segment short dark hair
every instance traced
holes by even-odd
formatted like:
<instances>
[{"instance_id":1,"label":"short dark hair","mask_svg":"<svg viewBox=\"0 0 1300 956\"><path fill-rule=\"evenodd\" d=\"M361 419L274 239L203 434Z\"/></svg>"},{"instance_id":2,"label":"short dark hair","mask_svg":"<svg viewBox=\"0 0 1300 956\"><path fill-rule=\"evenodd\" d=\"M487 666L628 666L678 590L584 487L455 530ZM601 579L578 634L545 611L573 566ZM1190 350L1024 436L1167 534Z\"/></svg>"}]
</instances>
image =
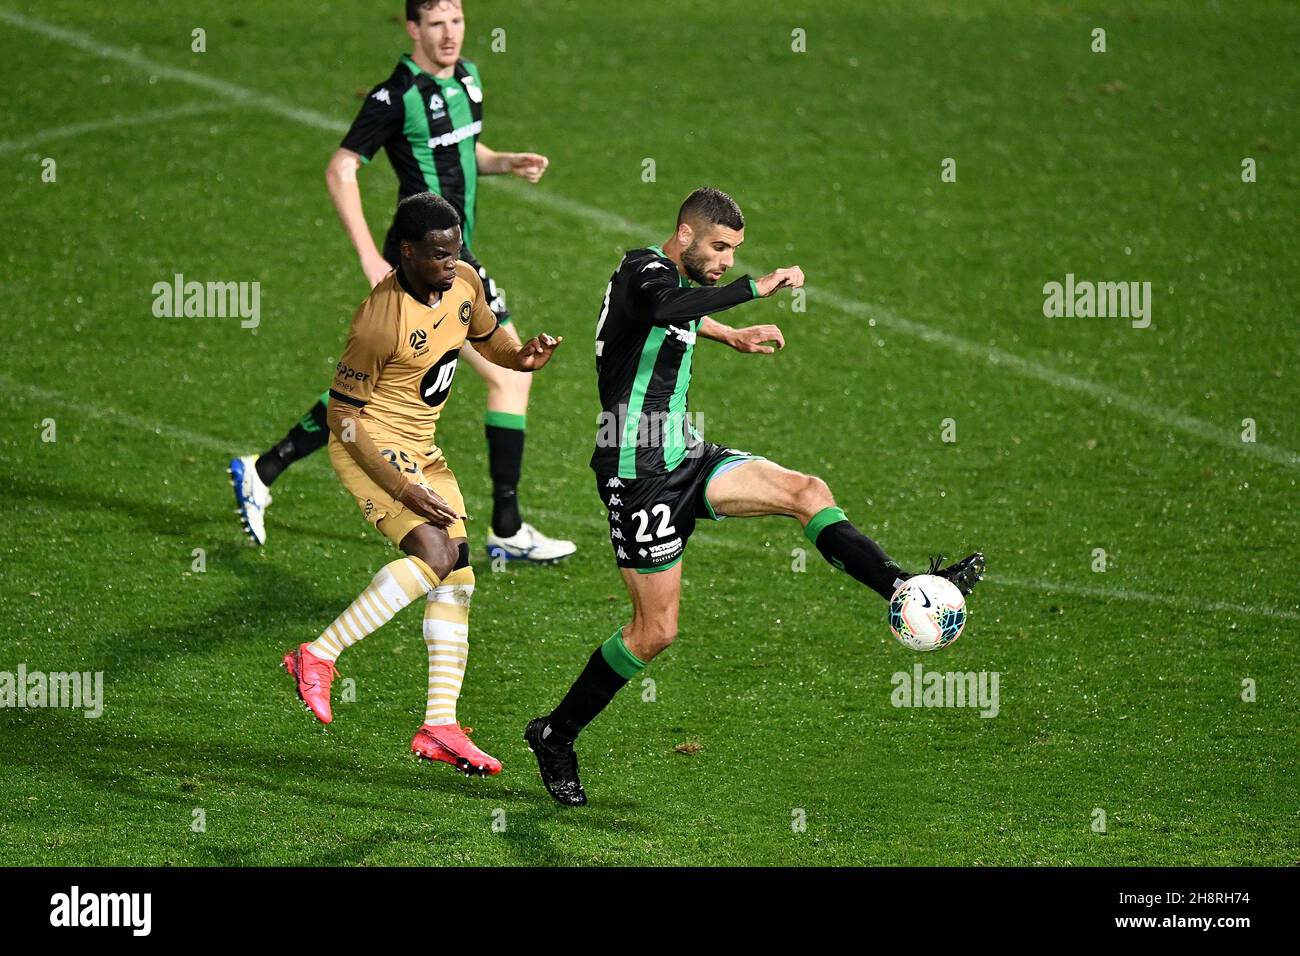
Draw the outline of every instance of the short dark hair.
<instances>
[{"instance_id":1,"label":"short dark hair","mask_svg":"<svg viewBox=\"0 0 1300 956\"><path fill-rule=\"evenodd\" d=\"M427 191L409 196L398 204L394 220L394 236L398 241L423 242L430 232L450 230L461 225L461 217L453 205L443 198Z\"/></svg>"},{"instance_id":2,"label":"short dark hair","mask_svg":"<svg viewBox=\"0 0 1300 956\"><path fill-rule=\"evenodd\" d=\"M678 213L678 224L696 222L702 222L721 225L734 230L742 230L745 224L743 213L737 203L726 193L712 187L701 187L692 192L683 203Z\"/></svg>"},{"instance_id":3,"label":"short dark hair","mask_svg":"<svg viewBox=\"0 0 1300 956\"><path fill-rule=\"evenodd\" d=\"M406 0L405 4L407 21L417 23L422 22L422 10L429 9L435 9L445 3L453 3L458 6L462 5L460 0Z\"/></svg>"}]
</instances>

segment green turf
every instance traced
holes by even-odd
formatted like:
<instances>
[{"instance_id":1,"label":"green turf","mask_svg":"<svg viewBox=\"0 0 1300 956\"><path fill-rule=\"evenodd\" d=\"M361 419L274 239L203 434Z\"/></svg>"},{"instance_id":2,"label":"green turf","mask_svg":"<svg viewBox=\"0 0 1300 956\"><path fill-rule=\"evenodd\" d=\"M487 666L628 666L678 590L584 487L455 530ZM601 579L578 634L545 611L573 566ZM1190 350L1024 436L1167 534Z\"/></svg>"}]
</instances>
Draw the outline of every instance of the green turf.
<instances>
[{"instance_id":1,"label":"green turf","mask_svg":"<svg viewBox=\"0 0 1300 956\"><path fill-rule=\"evenodd\" d=\"M5 537L0 546L0 670L103 670L107 709L97 721L58 710L0 710L0 864L1286 864L1299 860L1297 768L1298 403L1297 18L1291 3L912 3L720 4L470 3L467 52L483 69L488 145L547 152L553 163L542 185L484 183L478 245L525 329L567 336L534 388L522 497L528 517L581 547L563 567L479 571L462 717L507 771L483 782L415 762L406 745L422 714L424 654L414 609L343 657L357 695L325 730L302 711L277 663L285 648L316 635L390 556L318 454L277 483L265 551L242 543L223 469L227 457L275 440L324 386L365 283L324 191L323 166L339 135L149 70L140 57L227 82L345 123L406 45L398 19L378 3L0 3L85 38L85 49L0 21L2 271ZM785 297L729 312L731 323L780 322L789 348L778 356L742 356L702 342L691 400L711 437L824 476L851 517L912 566L936 549L983 548L991 565L962 640L938 655L910 654L889 637L880 600L809 553L806 573L791 572L799 528L778 517L702 528L689 547L679 643L649 667L655 701L635 682L580 740L590 808L566 812L546 797L520 736L525 720L549 708L627 610L588 466L597 407L590 345L601 293L622 249L664 240L681 196L705 181L732 191L748 213L745 262L763 270L797 261L813 286L803 315ZM1041 287L1065 274L1154 284L1154 323L1043 317ZM489 517L480 382L464 371L438 433L466 493L477 548ZM151 287L173 275L262 283L262 323L153 318ZM920 662L930 669L1000 673L1000 713L891 707L891 676ZM362 175L372 226L385 228L395 184L383 159ZM194 104L213 111L30 142L55 130ZM1044 378L987 358L990 346L1057 373ZM1249 416L1271 450L1233 441ZM909 322L961 337L970 347L922 338ZM1258 183L1240 182L1244 156L1258 160ZM1095 26L1108 29L1108 52L1089 52ZM190 30L203 26L209 52L190 52ZM957 183L940 182L942 158L957 159ZM507 52L487 49L496 26L507 29ZM793 28L807 29L807 53L790 51ZM43 158L57 159L57 183L40 181ZM207 572L190 574L193 548L206 550ZM940 421L952 417L959 441L940 442ZM1090 570L1095 547L1110 555L1105 574ZM57 442L41 442L43 419L57 420Z\"/></svg>"}]
</instances>

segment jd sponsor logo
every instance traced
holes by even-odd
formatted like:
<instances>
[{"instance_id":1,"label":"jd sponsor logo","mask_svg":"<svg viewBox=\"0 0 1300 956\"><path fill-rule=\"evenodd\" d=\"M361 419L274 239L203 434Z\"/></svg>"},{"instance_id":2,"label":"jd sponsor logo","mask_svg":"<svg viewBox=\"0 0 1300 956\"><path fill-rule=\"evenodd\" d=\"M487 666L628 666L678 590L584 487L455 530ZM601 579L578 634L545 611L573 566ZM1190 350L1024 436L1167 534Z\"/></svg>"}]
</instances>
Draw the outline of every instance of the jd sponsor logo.
<instances>
[{"instance_id":1,"label":"jd sponsor logo","mask_svg":"<svg viewBox=\"0 0 1300 956\"><path fill-rule=\"evenodd\" d=\"M891 683L894 687L891 696L891 704L898 708L979 708L981 718L996 717L999 711L1000 672L955 672L925 671L922 664L916 663L911 672L901 671L892 674Z\"/></svg>"},{"instance_id":2,"label":"jd sponsor logo","mask_svg":"<svg viewBox=\"0 0 1300 956\"><path fill-rule=\"evenodd\" d=\"M130 927L134 936L148 936L151 931L151 916L152 902L151 893L82 893L77 885L73 885L68 893L55 893L51 899L50 926L62 928L93 927Z\"/></svg>"},{"instance_id":3,"label":"jd sponsor logo","mask_svg":"<svg viewBox=\"0 0 1300 956\"><path fill-rule=\"evenodd\" d=\"M1076 281L1073 273L1067 273L1064 283L1051 281L1043 286L1043 315L1050 318L1126 318L1131 320L1132 327L1144 329L1150 326L1152 301L1150 281L1108 282Z\"/></svg>"},{"instance_id":4,"label":"jd sponsor logo","mask_svg":"<svg viewBox=\"0 0 1300 956\"><path fill-rule=\"evenodd\" d=\"M35 708L56 708L81 709L86 718L99 718L103 712L103 672L53 672L29 671L25 664L19 664L15 672L0 671L0 708L24 709Z\"/></svg>"},{"instance_id":5,"label":"jd sponsor logo","mask_svg":"<svg viewBox=\"0 0 1300 956\"><path fill-rule=\"evenodd\" d=\"M155 318L240 318L242 328L256 328L260 323L260 282L186 281L183 274L176 273L171 282L161 281L154 284L151 291L154 296L152 311Z\"/></svg>"}]
</instances>

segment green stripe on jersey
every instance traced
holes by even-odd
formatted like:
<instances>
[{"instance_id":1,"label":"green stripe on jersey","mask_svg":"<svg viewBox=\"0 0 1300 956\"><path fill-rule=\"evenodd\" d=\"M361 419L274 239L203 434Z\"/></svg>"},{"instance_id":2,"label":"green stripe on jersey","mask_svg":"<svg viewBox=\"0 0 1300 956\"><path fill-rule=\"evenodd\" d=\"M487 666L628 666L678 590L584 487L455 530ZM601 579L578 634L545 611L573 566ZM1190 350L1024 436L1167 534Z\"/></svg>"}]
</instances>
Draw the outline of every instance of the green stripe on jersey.
<instances>
[{"instance_id":1,"label":"green stripe on jersey","mask_svg":"<svg viewBox=\"0 0 1300 956\"><path fill-rule=\"evenodd\" d=\"M664 424L663 444L664 462L667 470L672 471L682 462L686 453L686 445L683 433L686 416L687 393L690 385L694 344L688 344L685 349L680 362L674 389L669 399L666 420ZM698 320L690 324L692 333L697 333L702 320Z\"/></svg>"},{"instance_id":2,"label":"green stripe on jersey","mask_svg":"<svg viewBox=\"0 0 1300 956\"><path fill-rule=\"evenodd\" d=\"M441 196L441 185L430 143L431 134L427 112L419 86L414 84L403 94L403 102L405 117L404 134L410 145L414 156L421 170L427 189ZM418 68L411 65L418 73Z\"/></svg>"},{"instance_id":3,"label":"green stripe on jersey","mask_svg":"<svg viewBox=\"0 0 1300 956\"><path fill-rule=\"evenodd\" d=\"M630 396L619 452L619 466L618 477L637 478L636 462L639 427L647 390L655 368L666 333L666 327L654 327L649 332L642 351Z\"/></svg>"},{"instance_id":4,"label":"green stripe on jersey","mask_svg":"<svg viewBox=\"0 0 1300 956\"><path fill-rule=\"evenodd\" d=\"M466 137L457 144L464 182L464 217L462 240L464 245L470 246L474 229L477 168L475 137ZM453 130L457 131L474 123L470 101L460 81L453 78L435 78L447 107L449 119Z\"/></svg>"}]
</instances>

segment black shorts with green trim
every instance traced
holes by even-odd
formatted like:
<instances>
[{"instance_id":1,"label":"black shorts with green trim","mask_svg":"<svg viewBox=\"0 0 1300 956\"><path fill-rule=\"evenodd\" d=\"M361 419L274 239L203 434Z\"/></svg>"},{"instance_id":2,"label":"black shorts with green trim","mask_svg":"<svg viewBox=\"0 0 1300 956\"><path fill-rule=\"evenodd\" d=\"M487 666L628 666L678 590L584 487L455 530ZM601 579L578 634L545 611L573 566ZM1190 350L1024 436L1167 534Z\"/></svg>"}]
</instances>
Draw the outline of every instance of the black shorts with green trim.
<instances>
[{"instance_id":1,"label":"black shorts with green trim","mask_svg":"<svg viewBox=\"0 0 1300 956\"><path fill-rule=\"evenodd\" d=\"M467 247L462 247L459 258L474 268L483 283L489 306L501 325L508 325L511 320L509 310L506 305L504 290L499 287L491 277L484 266L476 259ZM391 227L386 237L382 254L384 259L395 268L399 268L401 259L400 245L395 236L394 227Z\"/></svg>"},{"instance_id":2,"label":"black shorts with green trim","mask_svg":"<svg viewBox=\"0 0 1300 956\"><path fill-rule=\"evenodd\" d=\"M715 514L707 499L707 488L712 478L744 462L763 459L749 453L703 441L690 450L677 468L668 473L633 479L597 474L597 490L608 512L611 544L618 567L635 569L640 573L651 573L671 568L681 560L697 519L721 520L724 516Z\"/></svg>"}]
</instances>

